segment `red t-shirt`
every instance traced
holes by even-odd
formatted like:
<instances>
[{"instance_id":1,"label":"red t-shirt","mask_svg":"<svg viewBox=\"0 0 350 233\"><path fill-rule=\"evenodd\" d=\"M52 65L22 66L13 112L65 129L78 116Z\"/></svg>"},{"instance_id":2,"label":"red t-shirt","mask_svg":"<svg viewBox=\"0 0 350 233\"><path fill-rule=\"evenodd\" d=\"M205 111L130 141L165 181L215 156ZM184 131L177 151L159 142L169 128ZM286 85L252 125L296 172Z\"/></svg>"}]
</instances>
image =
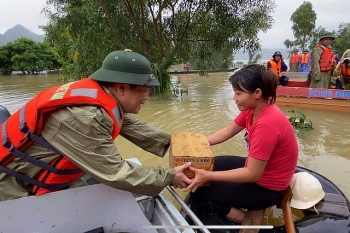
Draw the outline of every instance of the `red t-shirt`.
<instances>
[{"instance_id":1,"label":"red t-shirt","mask_svg":"<svg viewBox=\"0 0 350 233\"><path fill-rule=\"evenodd\" d=\"M236 118L234 121L238 126L244 127L246 131L245 138L247 145L248 155L256 159L268 161L261 177L256 183L262 186L274 190L283 190L287 188L291 180L296 168L298 159L298 143L292 126L287 118L274 103L263 108L254 124L252 124L253 114L251 110L242 111ZM246 161L245 167L247 165L248 159Z\"/></svg>"}]
</instances>

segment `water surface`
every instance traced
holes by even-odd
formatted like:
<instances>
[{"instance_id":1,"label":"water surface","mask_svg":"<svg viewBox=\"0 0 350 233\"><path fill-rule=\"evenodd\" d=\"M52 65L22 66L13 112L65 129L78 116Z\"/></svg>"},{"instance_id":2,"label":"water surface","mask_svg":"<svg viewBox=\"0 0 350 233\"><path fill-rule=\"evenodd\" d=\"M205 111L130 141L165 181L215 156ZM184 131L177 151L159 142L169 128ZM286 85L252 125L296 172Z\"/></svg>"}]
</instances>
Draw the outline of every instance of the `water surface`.
<instances>
[{"instance_id":1,"label":"water surface","mask_svg":"<svg viewBox=\"0 0 350 233\"><path fill-rule=\"evenodd\" d=\"M188 88L188 95L173 99L164 97L152 96L142 107L140 113L135 117L154 126L170 132L181 131L197 132L205 134L209 134L227 125L238 115L239 111L232 100L233 92L228 80L231 73L215 73L203 78L195 74L175 76ZM348 121L349 117L348 113L334 112L329 111L287 107L281 107L282 111L288 115L288 110L301 110L312 121L314 129L310 131L296 131L299 143L299 165L316 171L327 177L337 185L350 198L350 183L348 179L350 172L350 125ZM47 87L58 84L57 75L41 75L37 76L0 76L0 104L6 106L12 114L37 92ZM168 155L164 158L159 158L140 149L119 136L116 141L121 154L125 158L137 157L143 164L168 167ZM216 155L224 154L247 155L242 132L235 137L219 145L213 146L213 150ZM186 195L178 190L181 195Z\"/></svg>"}]
</instances>

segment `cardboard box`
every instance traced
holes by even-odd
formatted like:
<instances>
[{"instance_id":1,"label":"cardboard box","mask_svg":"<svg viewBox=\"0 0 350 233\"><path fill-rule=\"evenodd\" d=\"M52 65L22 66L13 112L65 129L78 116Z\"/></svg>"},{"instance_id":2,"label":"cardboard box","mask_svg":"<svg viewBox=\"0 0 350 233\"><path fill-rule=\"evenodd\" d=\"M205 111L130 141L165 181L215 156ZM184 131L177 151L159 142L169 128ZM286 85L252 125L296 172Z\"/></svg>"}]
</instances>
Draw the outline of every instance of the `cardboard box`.
<instances>
[{"instance_id":1,"label":"cardboard box","mask_svg":"<svg viewBox=\"0 0 350 233\"><path fill-rule=\"evenodd\" d=\"M175 132L171 134L170 150L169 154L170 160L170 167L174 167L182 165L188 162L192 162L192 166L196 168L208 170L213 170L215 156L208 141L206 135L198 133L182 132ZM188 178L194 178L194 173L187 168L184 172Z\"/></svg>"}]
</instances>

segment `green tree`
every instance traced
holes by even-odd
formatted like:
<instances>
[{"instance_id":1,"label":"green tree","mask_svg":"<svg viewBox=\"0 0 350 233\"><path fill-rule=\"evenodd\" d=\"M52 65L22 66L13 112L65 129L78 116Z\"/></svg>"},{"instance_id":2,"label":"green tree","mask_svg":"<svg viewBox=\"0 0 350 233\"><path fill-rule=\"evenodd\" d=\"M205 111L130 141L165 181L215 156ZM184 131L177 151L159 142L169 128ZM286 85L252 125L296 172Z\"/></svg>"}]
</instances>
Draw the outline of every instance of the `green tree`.
<instances>
[{"instance_id":1,"label":"green tree","mask_svg":"<svg viewBox=\"0 0 350 233\"><path fill-rule=\"evenodd\" d=\"M77 0L47 0L47 7L44 11L49 18L49 24L44 27L48 40L66 54L65 58L67 62L63 68L65 79L77 79L87 76L100 67L102 61L106 54L114 50L128 48L145 56L151 61L156 69L156 74L162 86L156 91L163 92L169 88L170 80L167 70L173 63L195 59L206 61L199 64L212 64L214 55L224 53L219 60L228 60L232 55L233 51L243 48L245 42L260 31L265 31L270 28L273 20L270 14L275 7L273 0L244 0L240 1L224 0L209 1L199 0L158 1L148 0L125 1L103 0L93 0L89 1ZM241 35L246 35L243 39Z\"/></svg>"},{"instance_id":2,"label":"green tree","mask_svg":"<svg viewBox=\"0 0 350 233\"><path fill-rule=\"evenodd\" d=\"M192 68L198 70L204 71L215 70L224 70L230 68L231 65L233 61L233 58L232 51L224 48L213 50L204 43L199 43L196 47L192 52L190 60L192 64Z\"/></svg>"},{"instance_id":3,"label":"green tree","mask_svg":"<svg viewBox=\"0 0 350 233\"><path fill-rule=\"evenodd\" d=\"M248 53L249 58L248 60L248 64L257 63L253 61L256 60L261 59L257 56L255 60L254 57L260 50L261 52L261 45L258 38L256 36L249 39L247 45L246 45L244 50L243 51Z\"/></svg>"},{"instance_id":4,"label":"green tree","mask_svg":"<svg viewBox=\"0 0 350 233\"><path fill-rule=\"evenodd\" d=\"M310 51L319 43L319 40L326 31L326 29L324 27L320 26L319 27L313 30L312 35L310 39L309 47Z\"/></svg>"},{"instance_id":5,"label":"green tree","mask_svg":"<svg viewBox=\"0 0 350 233\"><path fill-rule=\"evenodd\" d=\"M295 39L296 40L292 41L288 39L284 41L284 45L285 44L287 48L297 47L301 49L302 51L309 46L310 42L311 37L312 39L314 28L315 30L315 22L317 17L316 13L313 9L313 7L311 3L307 1L304 1L296 10L291 16L290 21L293 23L292 28Z\"/></svg>"},{"instance_id":6,"label":"green tree","mask_svg":"<svg viewBox=\"0 0 350 233\"><path fill-rule=\"evenodd\" d=\"M261 60L262 56L262 53L257 53L259 54L256 54L252 61L253 64L257 63Z\"/></svg>"},{"instance_id":7,"label":"green tree","mask_svg":"<svg viewBox=\"0 0 350 233\"><path fill-rule=\"evenodd\" d=\"M3 75L9 75L12 73L13 69L13 63L11 59L13 55L15 55L13 48L13 43L8 43L5 45L0 47L0 74Z\"/></svg>"},{"instance_id":8,"label":"green tree","mask_svg":"<svg viewBox=\"0 0 350 233\"><path fill-rule=\"evenodd\" d=\"M22 38L16 40L13 44L13 50L15 54L11 59L13 63L13 69L15 70L24 72L28 74L39 74L40 71L47 69L59 69L61 65L61 58L57 52L46 43L36 42L30 39L22 37Z\"/></svg>"},{"instance_id":9,"label":"green tree","mask_svg":"<svg viewBox=\"0 0 350 233\"><path fill-rule=\"evenodd\" d=\"M7 45L0 47L0 65L2 74L11 74L13 70L20 71L27 74L37 74L41 71L45 69L59 69L61 66L61 58L55 49L51 47L46 43L36 42L30 39L22 37L18 39L12 43L8 43Z\"/></svg>"},{"instance_id":10,"label":"green tree","mask_svg":"<svg viewBox=\"0 0 350 233\"><path fill-rule=\"evenodd\" d=\"M345 53L345 50L350 49L350 23L341 23L339 26L338 30L335 34L336 37L333 43L332 44L333 49L335 49L340 55L341 56L344 51Z\"/></svg>"}]
</instances>

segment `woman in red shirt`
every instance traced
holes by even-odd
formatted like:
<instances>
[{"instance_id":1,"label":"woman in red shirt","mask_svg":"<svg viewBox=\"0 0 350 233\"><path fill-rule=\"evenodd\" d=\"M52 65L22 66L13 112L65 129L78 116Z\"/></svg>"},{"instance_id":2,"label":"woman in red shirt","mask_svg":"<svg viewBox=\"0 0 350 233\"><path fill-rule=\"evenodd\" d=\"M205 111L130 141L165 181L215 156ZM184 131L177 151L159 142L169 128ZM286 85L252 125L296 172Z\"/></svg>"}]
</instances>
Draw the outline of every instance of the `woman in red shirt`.
<instances>
[{"instance_id":1,"label":"woman in red shirt","mask_svg":"<svg viewBox=\"0 0 350 233\"><path fill-rule=\"evenodd\" d=\"M241 209L263 209L276 204L282 199L284 191L289 185L296 168L298 159L298 144L293 128L283 112L275 105L277 84L277 80L275 72L260 65L255 64L244 67L229 78L234 92L233 99L241 112L227 127L223 128L208 136L209 145L215 145L223 142L231 138L243 130L245 130L244 138L247 144L248 157L232 156L216 156L213 172L189 167L195 173L195 177L186 190L192 190L191 197L193 202L200 203L201 212L210 212L220 215L225 215L230 221L242 222L246 213ZM210 186L201 186L210 180Z\"/></svg>"}]
</instances>

